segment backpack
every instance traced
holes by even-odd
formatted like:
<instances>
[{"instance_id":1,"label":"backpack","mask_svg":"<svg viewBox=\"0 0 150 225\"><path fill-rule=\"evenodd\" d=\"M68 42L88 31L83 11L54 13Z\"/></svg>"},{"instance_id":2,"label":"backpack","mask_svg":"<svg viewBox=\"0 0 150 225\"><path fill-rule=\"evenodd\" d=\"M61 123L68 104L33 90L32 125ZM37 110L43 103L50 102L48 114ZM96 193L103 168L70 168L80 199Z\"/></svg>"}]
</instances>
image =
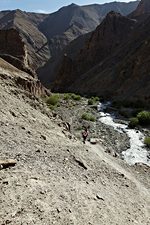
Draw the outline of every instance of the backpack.
<instances>
[{"instance_id":1,"label":"backpack","mask_svg":"<svg viewBox=\"0 0 150 225\"><path fill-rule=\"evenodd\" d=\"M86 131L85 131L82 133L83 137L87 137L88 136L88 132Z\"/></svg>"}]
</instances>

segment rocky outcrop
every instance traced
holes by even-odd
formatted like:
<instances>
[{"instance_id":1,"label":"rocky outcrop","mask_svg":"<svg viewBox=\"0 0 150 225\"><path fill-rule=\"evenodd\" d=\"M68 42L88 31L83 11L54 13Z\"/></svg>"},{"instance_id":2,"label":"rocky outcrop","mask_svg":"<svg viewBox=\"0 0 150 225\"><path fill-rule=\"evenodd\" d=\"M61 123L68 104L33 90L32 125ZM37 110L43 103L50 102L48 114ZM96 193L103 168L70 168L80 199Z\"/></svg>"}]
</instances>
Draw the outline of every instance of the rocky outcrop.
<instances>
[{"instance_id":1,"label":"rocky outcrop","mask_svg":"<svg viewBox=\"0 0 150 225\"><path fill-rule=\"evenodd\" d=\"M150 14L150 1L148 0L141 0L136 10L132 13L131 14L130 16L134 18L135 16L135 18L141 16L143 16L145 14Z\"/></svg>"},{"instance_id":2,"label":"rocky outcrop","mask_svg":"<svg viewBox=\"0 0 150 225\"><path fill-rule=\"evenodd\" d=\"M1 79L8 80L12 80L19 88L19 86L31 94L38 97L41 96L45 96L50 95L50 91L45 88L38 79L33 77L28 74L21 71L16 68L2 59L0 57L0 75Z\"/></svg>"},{"instance_id":3,"label":"rocky outcrop","mask_svg":"<svg viewBox=\"0 0 150 225\"><path fill-rule=\"evenodd\" d=\"M62 90L63 91L67 91L68 87L78 79L85 73L90 69L99 63L112 54L121 43L126 39L133 28L136 22L132 20L125 17L118 13L112 12L110 12L103 21L96 29L91 35L88 41L86 41L85 46L78 52L77 53L76 57L73 59L67 56L65 56L59 69L57 76L56 81L54 84L54 89Z\"/></svg>"},{"instance_id":4,"label":"rocky outcrop","mask_svg":"<svg viewBox=\"0 0 150 225\"><path fill-rule=\"evenodd\" d=\"M2 18L0 18L0 29L4 30L11 29L16 29L18 32L24 43L25 43L28 54L28 62L29 66L32 70L36 70L46 62L50 57L50 52L48 46L48 41L46 37L42 34L38 28L39 24L47 17L47 15L35 13L30 13L24 12L20 10L15 10L11 11L7 11L4 13Z\"/></svg>"},{"instance_id":5,"label":"rocky outcrop","mask_svg":"<svg viewBox=\"0 0 150 225\"><path fill-rule=\"evenodd\" d=\"M45 88L41 83L39 80L35 79L26 79L23 77L17 77L15 80L15 81L17 85L22 87L25 90L31 93L32 95L37 96L45 96L50 95L50 91Z\"/></svg>"},{"instance_id":6,"label":"rocky outcrop","mask_svg":"<svg viewBox=\"0 0 150 225\"><path fill-rule=\"evenodd\" d=\"M0 57L4 59L19 69L27 72L31 74L32 75L34 75L34 73L29 66L28 61L28 57L27 48L21 37L19 33L16 29L9 29L7 30L0 30Z\"/></svg>"}]
</instances>

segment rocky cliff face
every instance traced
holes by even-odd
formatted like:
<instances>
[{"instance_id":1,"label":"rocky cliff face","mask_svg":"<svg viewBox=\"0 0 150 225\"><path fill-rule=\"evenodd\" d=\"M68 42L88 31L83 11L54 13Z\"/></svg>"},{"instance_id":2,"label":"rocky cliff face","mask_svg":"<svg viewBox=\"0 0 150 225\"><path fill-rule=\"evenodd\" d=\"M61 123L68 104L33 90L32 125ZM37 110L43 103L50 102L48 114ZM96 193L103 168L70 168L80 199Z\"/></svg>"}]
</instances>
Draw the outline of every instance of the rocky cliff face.
<instances>
[{"instance_id":1,"label":"rocky cliff face","mask_svg":"<svg viewBox=\"0 0 150 225\"><path fill-rule=\"evenodd\" d=\"M9 80L13 82L18 86L20 86L24 90L28 92L32 95L39 97L40 96L50 95L50 93L41 83L38 79L32 77L28 74L24 72L19 70L15 67L10 64L1 58L0 59L0 76L1 80Z\"/></svg>"},{"instance_id":2,"label":"rocky cliff face","mask_svg":"<svg viewBox=\"0 0 150 225\"><path fill-rule=\"evenodd\" d=\"M41 66L49 59L50 55L49 48L48 49L47 38L38 30L39 23L41 23L47 15L30 13L27 13L20 10L15 10L13 11L6 11L0 19L0 29L5 30L10 29L12 28L17 30L24 43L25 43L28 54L28 63L30 67L32 70L36 70L39 66Z\"/></svg>"},{"instance_id":3,"label":"rocky cliff face","mask_svg":"<svg viewBox=\"0 0 150 225\"><path fill-rule=\"evenodd\" d=\"M6 30L0 30L0 56L7 61L19 69L31 73L29 74L34 75L34 73L29 66L28 59L28 54L26 46L21 37L19 33L16 29L10 29Z\"/></svg>"},{"instance_id":4,"label":"rocky cliff face","mask_svg":"<svg viewBox=\"0 0 150 225\"><path fill-rule=\"evenodd\" d=\"M132 13L131 12L132 17L136 17L141 16L144 14L150 14L150 1L148 0L141 0L136 10Z\"/></svg>"},{"instance_id":5,"label":"rocky cliff face","mask_svg":"<svg viewBox=\"0 0 150 225\"><path fill-rule=\"evenodd\" d=\"M112 11L106 17L103 21L100 26L99 25L93 33L92 33L90 38L86 44L85 45L83 49L81 49L79 56L77 56L78 59L77 64L82 65L80 66L84 68L82 70L81 68L81 73L86 71L98 63L103 60L108 56L110 56L113 51L117 48L120 43L128 37L128 35L133 28L135 24L135 22L134 21L127 18L118 13L116 13Z\"/></svg>"},{"instance_id":6,"label":"rocky cliff face","mask_svg":"<svg viewBox=\"0 0 150 225\"><path fill-rule=\"evenodd\" d=\"M60 66L57 74L57 78L53 86L54 90L65 92L78 92L82 94L92 95L94 94L110 98L122 100L141 100L148 104L150 103L150 95L149 91L150 87L149 66L149 50L150 44L149 40L150 32L150 17L145 17L141 20L137 20L129 19L115 13L110 13L97 29L92 34L87 42L77 55L73 58L69 56L65 56Z\"/></svg>"},{"instance_id":7,"label":"rocky cliff face","mask_svg":"<svg viewBox=\"0 0 150 225\"><path fill-rule=\"evenodd\" d=\"M76 80L90 69L95 66L106 58L110 56L122 42L126 39L133 28L136 22L132 20L125 17L118 13L112 12L110 12L103 21L91 35L90 37L78 54L72 60L72 57L65 56L61 65L59 69L58 74L56 79L56 83L54 83L54 88L57 88L66 91L71 84L76 81Z\"/></svg>"}]
</instances>

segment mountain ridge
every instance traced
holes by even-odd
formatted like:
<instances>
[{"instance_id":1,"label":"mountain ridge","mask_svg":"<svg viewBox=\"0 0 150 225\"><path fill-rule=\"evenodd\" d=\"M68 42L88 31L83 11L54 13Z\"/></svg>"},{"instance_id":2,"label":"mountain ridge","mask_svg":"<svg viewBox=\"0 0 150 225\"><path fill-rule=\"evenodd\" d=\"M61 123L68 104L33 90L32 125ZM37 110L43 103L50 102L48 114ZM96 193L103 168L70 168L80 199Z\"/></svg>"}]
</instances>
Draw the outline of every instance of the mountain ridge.
<instances>
[{"instance_id":1,"label":"mountain ridge","mask_svg":"<svg viewBox=\"0 0 150 225\"><path fill-rule=\"evenodd\" d=\"M38 71L38 75L40 79L45 79L42 77L50 75L45 73L44 66L49 60L55 61L57 57L64 48L66 46L73 40L83 34L90 32L95 29L97 25L101 22L102 18L112 9L112 7L116 9L116 11L124 10L125 14L129 13L134 10L138 3L137 1L130 4L128 3L109 3L106 5L92 5L84 7L85 6L79 6L74 4L64 7L53 13L49 14L31 13L19 10L8 11L4 11L0 12L0 29L8 29L13 27L19 31L27 47L28 53L28 59L31 69ZM56 31L55 26L52 24L58 24ZM38 70L38 69L39 67L44 69Z\"/></svg>"},{"instance_id":2,"label":"mountain ridge","mask_svg":"<svg viewBox=\"0 0 150 225\"><path fill-rule=\"evenodd\" d=\"M150 17L147 17L143 20L138 21L126 16L125 22L122 28L118 26L119 31L123 31L123 36L113 50L110 46L111 51L106 54L109 49L108 44L110 39L114 43L117 41L118 35L113 39L113 35L117 34L115 30L112 30L110 24L106 23L107 16L103 21L91 35L88 41L76 56L72 59L69 55L64 58L59 68L56 79L53 85L53 89L57 91L68 92L76 92L82 94L91 95L93 94L103 96L103 98L110 98L122 100L126 99L128 101L140 99L148 105L150 101L149 91L150 83L148 67L149 63L149 29ZM103 40L103 32L101 32L103 24L105 24L104 28L105 32L108 28L109 32ZM131 29L127 31L123 27L129 27L127 20L131 22ZM92 51L89 46L95 46ZM115 20L118 20L116 15L114 12ZM113 18L111 18L111 22L114 26ZM121 23L122 15L119 19L120 24ZM124 40L124 35L127 35ZM144 60L146 57L146 63Z\"/></svg>"}]
</instances>

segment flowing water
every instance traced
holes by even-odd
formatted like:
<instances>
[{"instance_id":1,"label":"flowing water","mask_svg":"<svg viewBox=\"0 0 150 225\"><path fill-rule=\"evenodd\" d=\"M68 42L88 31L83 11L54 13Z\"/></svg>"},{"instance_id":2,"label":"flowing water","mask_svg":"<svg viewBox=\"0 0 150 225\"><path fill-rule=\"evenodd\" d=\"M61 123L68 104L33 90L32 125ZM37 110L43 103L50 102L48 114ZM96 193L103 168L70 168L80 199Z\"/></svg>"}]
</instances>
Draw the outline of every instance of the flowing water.
<instances>
[{"instance_id":1,"label":"flowing water","mask_svg":"<svg viewBox=\"0 0 150 225\"><path fill-rule=\"evenodd\" d=\"M104 111L110 104L110 102L104 103L106 104L99 103L98 108L98 110L100 114L100 121L105 124L111 126L116 130L119 132L124 133L126 133L130 139L130 148L125 151L122 152L123 157L126 162L131 165L135 164L136 163L142 163L146 164L150 166L150 160L148 157L148 152L144 145L144 136L140 131L133 129L129 129L127 125L114 122L115 116L114 114L105 113Z\"/></svg>"}]
</instances>

